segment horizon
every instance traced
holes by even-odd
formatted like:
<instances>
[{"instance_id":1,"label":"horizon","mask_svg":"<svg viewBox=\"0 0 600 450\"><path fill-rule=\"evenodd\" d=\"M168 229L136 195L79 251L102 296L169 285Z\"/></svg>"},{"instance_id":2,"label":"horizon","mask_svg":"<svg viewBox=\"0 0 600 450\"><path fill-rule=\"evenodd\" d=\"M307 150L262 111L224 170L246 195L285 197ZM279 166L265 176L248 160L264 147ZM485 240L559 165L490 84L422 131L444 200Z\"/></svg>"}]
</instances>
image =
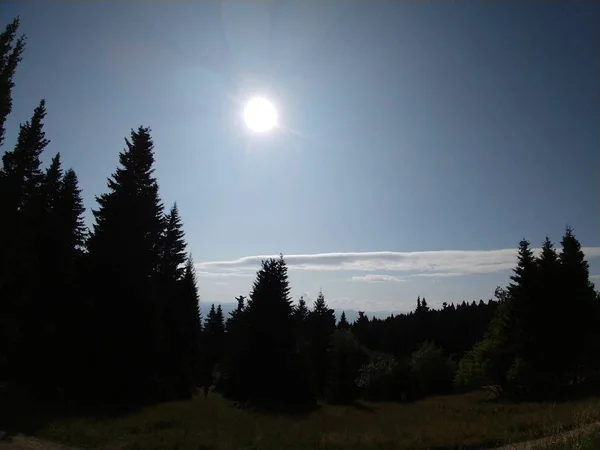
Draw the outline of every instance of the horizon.
<instances>
[{"instance_id":1,"label":"horizon","mask_svg":"<svg viewBox=\"0 0 600 450\"><path fill-rule=\"evenodd\" d=\"M80 179L89 227L96 196L106 191L106 179L114 172L129 129L148 124L155 142L156 174L165 208L177 201L189 247L196 263L201 303L227 304L248 293L261 258L282 253L288 262L293 300L303 295L310 305L321 289L330 307L339 310L401 312L412 310L418 295L426 298L431 306L492 298L496 286L506 286L516 261L517 243L526 237L536 249L548 234L557 248L566 225L572 226L585 251L593 281L600 279L600 191L598 187L600 95L598 58L600 5L592 4L521 4L457 5L334 3L307 6L302 2L287 1L256 6L218 2L173 7L164 5L50 4L3 3L0 7L3 23L18 15L29 44L15 77L14 108L7 122L6 150L13 147L19 123L27 121L40 98L47 99L46 133L51 142L42 157L46 165L58 151L66 168L73 167ZM257 136L245 130L240 122L244 99L263 91L277 106L283 131Z\"/></svg>"}]
</instances>

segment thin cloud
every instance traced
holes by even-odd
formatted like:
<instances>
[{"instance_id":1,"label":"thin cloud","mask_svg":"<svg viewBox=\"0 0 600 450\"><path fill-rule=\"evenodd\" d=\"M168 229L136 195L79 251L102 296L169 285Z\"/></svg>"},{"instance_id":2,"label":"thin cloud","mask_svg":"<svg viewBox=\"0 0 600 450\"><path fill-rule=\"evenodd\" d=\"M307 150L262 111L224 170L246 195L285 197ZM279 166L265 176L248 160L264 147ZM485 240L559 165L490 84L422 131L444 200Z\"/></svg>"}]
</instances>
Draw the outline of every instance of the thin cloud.
<instances>
[{"instance_id":1,"label":"thin cloud","mask_svg":"<svg viewBox=\"0 0 600 450\"><path fill-rule=\"evenodd\" d=\"M516 263L516 249L499 249L497 250L453 250L414 252L393 252L389 251L369 252L327 253L286 255L285 259L290 270L315 271L391 272L401 272L408 276L433 277L449 277L500 272L512 269ZM260 267L261 261L278 255L259 255L244 257L236 260L205 262L195 264L198 270L206 274L218 273L222 276L250 276ZM588 259L600 257L600 247L584 247L583 249ZM536 254L540 250L535 248Z\"/></svg>"},{"instance_id":2,"label":"thin cloud","mask_svg":"<svg viewBox=\"0 0 600 450\"><path fill-rule=\"evenodd\" d=\"M200 264L195 264L196 272L197 277L209 277L213 278L228 277L248 277L252 276L252 273L234 272L213 272L201 270L198 270Z\"/></svg>"},{"instance_id":3,"label":"thin cloud","mask_svg":"<svg viewBox=\"0 0 600 450\"><path fill-rule=\"evenodd\" d=\"M595 280L600 280L600 274L595 274L597 275L592 275L591 274L590 279Z\"/></svg>"},{"instance_id":4,"label":"thin cloud","mask_svg":"<svg viewBox=\"0 0 600 450\"><path fill-rule=\"evenodd\" d=\"M350 279L355 282L403 282L407 281L403 278L395 276L383 274L368 274L359 276L354 276Z\"/></svg>"}]
</instances>

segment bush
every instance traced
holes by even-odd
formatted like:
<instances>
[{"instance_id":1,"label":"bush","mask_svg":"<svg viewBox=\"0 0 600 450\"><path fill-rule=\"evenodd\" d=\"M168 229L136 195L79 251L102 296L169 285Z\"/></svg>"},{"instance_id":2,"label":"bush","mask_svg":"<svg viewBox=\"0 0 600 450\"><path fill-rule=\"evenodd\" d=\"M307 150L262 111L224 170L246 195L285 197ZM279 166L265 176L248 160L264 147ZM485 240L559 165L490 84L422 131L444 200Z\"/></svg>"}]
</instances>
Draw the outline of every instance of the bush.
<instances>
[{"instance_id":1,"label":"bush","mask_svg":"<svg viewBox=\"0 0 600 450\"><path fill-rule=\"evenodd\" d=\"M360 346L351 331L347 330L336 330L332 336L331 364L329 372L328 382L326 392L326 398L328 402L341 404L354 402L358 394L358 390L355 381L358 376L360 367L368 360L366 350Z\"/></svg>"},{"instance_id":2,"label":"bush","mask_svg":"<svg viewBox=\"0 0 600 450\"><path fill-rule=\"evenodd\" d=\"M440 394L451 393L453 390L453 382L455 367L454 363L444 355L441 349L429 342L425 342L411 355L410 362L410 368L413 380L414 380L415 394L421 396L433 394Z\"/></svg>"},{"instance_id":3,"label":"bush","mask_svg":"<svg viewBox=\"0 0 600 450\"><path fill-rule=\"evenodd\" d=\"M372 401L390 400L394 401L401 400L406 397L409 389L409 372L408 367L399 363L392 355L384 354L375 356L370 362L362 366L359 370L359 374L356 383L365 399Z\"/></svg>"}]
</instances>

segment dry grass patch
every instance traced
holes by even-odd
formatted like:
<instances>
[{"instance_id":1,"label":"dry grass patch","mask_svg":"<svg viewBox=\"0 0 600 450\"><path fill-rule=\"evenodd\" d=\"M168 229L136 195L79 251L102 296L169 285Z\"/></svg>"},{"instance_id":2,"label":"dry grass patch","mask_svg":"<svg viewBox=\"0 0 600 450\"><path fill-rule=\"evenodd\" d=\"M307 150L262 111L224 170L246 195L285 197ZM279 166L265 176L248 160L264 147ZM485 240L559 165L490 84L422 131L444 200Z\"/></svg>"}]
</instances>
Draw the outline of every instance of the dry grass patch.
<instances>
[{"instance_id":1,"label":"dry grass patch","mask_svg":"<svg viewBox=\"0 0 600 450\"><path fill-rule=\"evenodd\" d=\"M286 449L403 449L489 448L512 442L530 440L600 419L600 399L596 398L555 404L541 403L512 404L487 401L484 393L472 393L462 395L435 397L408 404L382 403L367 403L357 406L341 406L323 405L320 409L302 416L277 415L243 411L235 408L221 396L198 397L189 401L174 402L148 407L134 413L107 419L72 418L56 419L38 430L38 436L59 442L91 448L101 448L109 445L127 449L191 449L195 450Z\"/></svg>"}]
</instances>

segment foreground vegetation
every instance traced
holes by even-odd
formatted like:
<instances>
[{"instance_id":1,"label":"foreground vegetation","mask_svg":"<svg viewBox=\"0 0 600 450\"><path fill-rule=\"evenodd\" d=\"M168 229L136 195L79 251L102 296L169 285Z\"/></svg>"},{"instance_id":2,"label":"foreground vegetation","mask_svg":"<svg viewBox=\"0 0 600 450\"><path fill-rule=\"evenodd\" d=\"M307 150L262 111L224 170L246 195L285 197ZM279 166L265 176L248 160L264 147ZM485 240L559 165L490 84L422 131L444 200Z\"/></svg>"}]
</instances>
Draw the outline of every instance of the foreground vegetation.
<instances>
[{"instance_id":1,"label":"foreground vegetation","mask_svg":"<svg viewBox=\"0 0 600 450\"><path fill-rule=\"evenodd\" d=\"M600 397L559 403L525 403L513 404L491 400L485 392L475 392L461 395L432 397L412 403L361 403L343 406L323 405L312 412L300 415L270 414L239 409L218 394L146 407L126 414L110 417L71 417L57 418L47 422L36 431L37 437L85 448L102 448L110 445L130 449L329 449L483 449L557 434L600 419Z\"/></svg>"}]
</instances>

